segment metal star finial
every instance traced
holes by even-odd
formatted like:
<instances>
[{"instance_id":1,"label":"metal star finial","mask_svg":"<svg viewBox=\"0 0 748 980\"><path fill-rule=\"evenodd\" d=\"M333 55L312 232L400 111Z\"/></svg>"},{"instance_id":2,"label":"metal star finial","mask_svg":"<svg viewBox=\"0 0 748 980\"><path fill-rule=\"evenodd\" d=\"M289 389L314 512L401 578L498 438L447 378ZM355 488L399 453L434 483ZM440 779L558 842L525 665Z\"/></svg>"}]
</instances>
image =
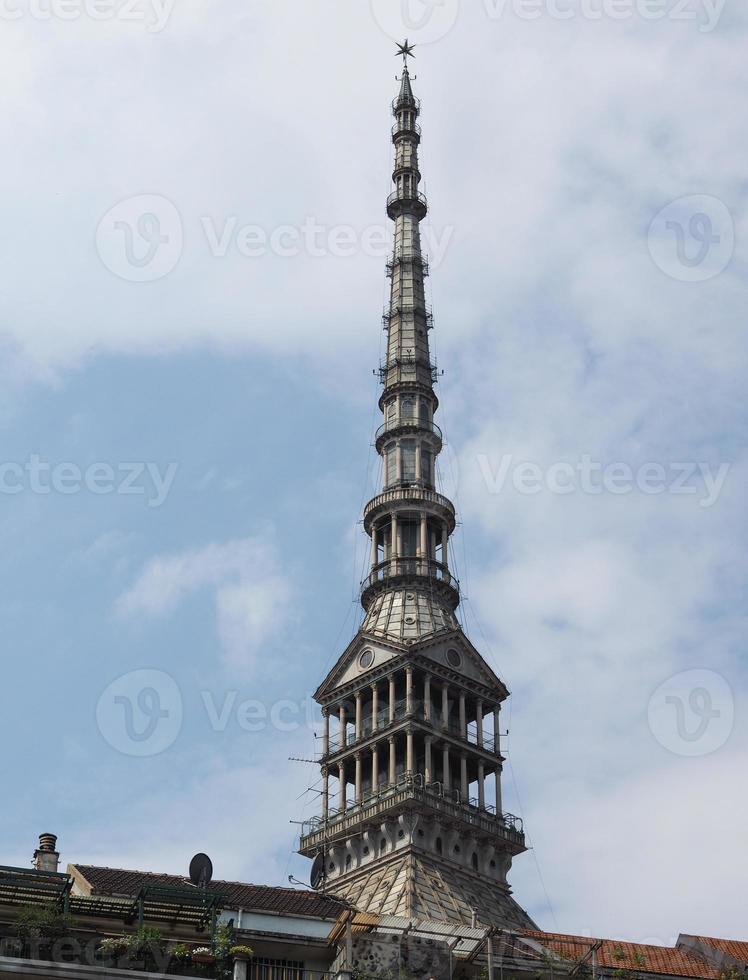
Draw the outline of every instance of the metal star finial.
<instances>
[{"instance_id":1,"label":"metal star finial","mask_svg":"<svg viewBox=\"0 0 748 980\"><path fill-rule=\"evenodd\" d=\"M416 45L410 45L408 39L406 38L403 44L398 44L398 50L396 56L403 56L404 64L407 68L407 57L415 57L413 51Z\"/></svg>"}]
</instances>

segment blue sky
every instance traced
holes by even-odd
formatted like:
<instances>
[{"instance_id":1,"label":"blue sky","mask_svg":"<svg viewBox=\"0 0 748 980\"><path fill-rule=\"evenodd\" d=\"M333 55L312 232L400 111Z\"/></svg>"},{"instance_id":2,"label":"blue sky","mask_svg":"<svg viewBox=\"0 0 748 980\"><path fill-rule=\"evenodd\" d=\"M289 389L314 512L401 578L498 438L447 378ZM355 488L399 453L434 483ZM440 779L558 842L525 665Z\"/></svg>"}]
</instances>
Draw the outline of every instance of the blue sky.
<instances>
[{"instance_id":1,"label":"blue sky","mask_svg":"<svg viewBox=\"0 0 748 980\"><path fill-rule=\"evenodd\" d=\"M397 65L388 33L417 41L417 90L424 102L422 167L432 208L427 228L444 428L443 476L464 523L454 543L469 634L513 690L506 806L524 817L534 847L512 869L516 896L545 928L670 943L679 931L740 936L746 863L745 583L746 351L745 13L738 1L674 3L395 3L178 3L125 20L114 2L109 19L42 17L38 5L6 4L0 17L4 288L0 297L2 476L21 491L0 494L3 764L2 863L27 864L39 831L59 833L63 860L182 872L198 849L211 852L219 877L278 883L308 874L290 822L315 812L314 771L286 759L315 751L308 698L356 629L356 589L367 548L356 523L377 482L372 438L384 291L383 207L391 166L389 107ZM123 677L141 671L177 686L181 723L158 755L128 755L100 708ZM126 261L122 228L147 212L159 216L163 266ZM40 493L25 468L54 465L56 487ZM145 224L134 252L143 261L154 227Z\"/></svg>"}]
</instances>

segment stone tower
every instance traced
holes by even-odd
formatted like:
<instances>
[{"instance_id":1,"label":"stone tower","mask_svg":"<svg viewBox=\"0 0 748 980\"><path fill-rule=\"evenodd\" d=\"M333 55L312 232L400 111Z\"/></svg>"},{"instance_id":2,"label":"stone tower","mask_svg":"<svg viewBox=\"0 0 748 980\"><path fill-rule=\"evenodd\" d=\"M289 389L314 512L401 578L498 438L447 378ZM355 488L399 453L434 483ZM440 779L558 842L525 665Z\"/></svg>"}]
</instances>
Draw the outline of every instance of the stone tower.
<instances>
[{"instance_id":1,"label":"stone tower","mask_svg":"<svg viewBox=\"0 0 748 980\"><path fill-rule=\"evenodd\" d=\"M381 369L383 422L376 435L376 448L383 461L383 491L364 508L364 529L371 539L370 573L362 584L361 602L366 613L360 630L315 694L324 718L322 757L322 814L303 826L300 853L315 859L312 885L345 897L361 911L470 924L475 912L482 923L517 928L533 924L513 899L506 878L514 856L526 850L521 820L501 811L500 705L509 696L506 688L465 635L454 614L460 602L459 583L450 569L449 542L455 527L455 506L435 488L435 461L442 448L442 432L434 420L439 403L433 387L437 376L429 351L430 314L423 285L429 269L421 248L419 225L428 212L418 163L420 103L414 96L406 62L394 108L395 189L387 200L387 213L395 224L393 255L387 267L392 293L385 315L387 354Z\"/></svg>"}]
</instances>

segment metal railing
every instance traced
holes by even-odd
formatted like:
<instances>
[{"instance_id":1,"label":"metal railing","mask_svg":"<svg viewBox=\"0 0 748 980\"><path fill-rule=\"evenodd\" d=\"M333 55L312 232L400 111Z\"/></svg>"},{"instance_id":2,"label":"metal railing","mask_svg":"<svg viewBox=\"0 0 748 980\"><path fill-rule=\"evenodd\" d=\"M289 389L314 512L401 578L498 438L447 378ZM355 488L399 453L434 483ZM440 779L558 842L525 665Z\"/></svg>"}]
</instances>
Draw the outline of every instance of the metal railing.
<instances>
[{"instance_id":1,"label":"metal railing","mask_svg":"<svg viewBox=\"0 0 748 980\"><path fill-rule=\"evenodd\" d=\"M388 277L392 277L395 266L401 263L408 262L418 263L421 266L423 277L429 276L430 268L428 259L419 252L409 249L403 250L386 262L386 272Z\"/></svg>"},{"instance_id":2,"label":"metal railing","mask_svg":"<svg viewBox=\"0 0 748 980\"><path fill-rule=\"evenodd\" d=\"M340 734L331 736L328 741L328 749L327 756L332 756L342 750L368 738L374 733L386 730L390 725L409 717L413 717L417 720L427 722L464 741L481 748L490 753L498 754L500 750L500 735L484 731L480 741L476 730L469 728L465 731L461 727L458 719L449 718L445 724L440 711L432 705L427 718L425 700L413 697L411 701L411 708L409 712L406 698L396 701L391 712L388 704L378 711L375 718L368 716L362 719L360 730L360 738L357 738L355 729L346 729L345 742L343 746Z\"/></svg>"},{"instance_id":3,"label":"metal railing","mask_svg":"<svg viewBox=\"0 0 748 980\"><path fill-rule=\"evenodd\" d=\"M413 96L405 98L398 96L392 101L392 111L397 112L404 108L414 108L420 111L421 105L421 100Z\"/></svg>"},{"instance_id":4,"label":"metal railing","mask_svg":"<svg viewBox=\"0 0 748 980\"><path fill-rule=\"evenodd\" d=\"M400 776L395 784L364 796L360 801L346 802L346 810L329 809L326 822L322 817L313 817L302 824L301 839L302 848L313 847L327 836L348 830L348 824L358 824L362 819L375 818L383 811L413 800L423 802L433 809L459 819L487 832L499 835L511 843L524 848L525 839L522 819L510 813L497 814L493 806L485 805L481 808L477 800L471 799L462 801L459 791L445 791L441 783L426 784L421 774L404 773Z\"/></svg>"},{"instance_id":5,"label":"metal railing","mask_svg":"<svg viewBox=\"0 0 748 980\"><path fill-rule=\"evenodd\" d=\"M446 566L436 560L416 557L394 557L378 564L373 567L370 574L362 583L362 591L397 578L424 577L432 581L445 585L459 593L459 580L451 574Z\"/></svg>"},{"instance_id":6,"label":"metal railing","mask_svg":"<svg viewBox=\"0 0 748 980\"><path fill-rule=\"evenodd\" d=\"M375 441L377 441L384 435L389 432L405 428L409 428L425 430L431 433L437 437L440 442L443 438L443 432L438 425L432 421L416 417L407 417L401 416L386 421L377 429Z\"/></svg>"},{"instance_id":7,"label":"metal railing","mask_svg":"<svg viewBox=\"0 0 748 980\"><path fill-rule=\"evenodd\" d=\"M416 377L416 371L419 366L428 369L433 383L437 382L439 375L439 370L436 364L432 362L425 363L422 358L418 358L413 353L392 358L379 366L380 381L384 383L390 381L387 375L398 369L401 379L411 380Z\"/></svg>"},{"instance_id":8,"label":"metal railing","mask_svg":"<svg viewBox=\"0 0 748 980\"><path fill-rule=\"evenodd\" d=\"M455 520L455 507L447 497L432 489L422 482L415 485L409 482L389 487L370 501L364 511L364 523L368 521L369 516L381 508L389 506L394 503L407 503L411 502L417 505L430 504L437 506L447 512L451 519L450 524Z\"/></svg>"},{"instance_id":9,"label":"metal railing","mask_svg":"<svg viewBox=\"0 0 748 980\"><path fill-rule=\"evenodd\" d=\"M371 715L361 720L361 741L367 738L377 731L385 730L391 724L413 715L423 717L424 707L424 702L419 699L413 698L411 702L411 709L409 713L406 699L396 701L391 715L389 705L379 710L374 720ZM341 750L341 736L330 736L328 747L328 755L332 755ZM345 748L356 744L357 740L355 729L346 731Z\"/></svg>"},{"instance_id":10,"label":"metal railing","mask_svg":"<svg viewBox=\"0 0 748 980\"><path fill-rule=\"evenodd\" d=\"M413 123L409 125L405 125L397 121L392 127L392 137L394 138L401 134L406 135L412 135L420 139L422 135L422 131L421 126L417 123Z\"/></svg>"},{"instance_id":11,"label":"metal railing","mask_svg":"<svg viewBox=\"0 0 748 980\"><path fill-rule=\"evenodd\" d=\"M420 191L410 192L396 190L388 196L387 203L388 208L397 203L407 204L416 203L426 207L427 205L427 199L424 193Z\"/></svg>"},{"instance_id":12,"label":"metal railing","mask_svg":"<svg viewBox=\"0 0 748 980\"><path fill-rule=\"evenodd\" d=\"M423 316L429 329L433 329L433 312L430 307L414 302L408 303L400 302L393 307L384 309L382 318L385 328L396 316L411 315L419 315Z\"/></svg>"}]
</instances>

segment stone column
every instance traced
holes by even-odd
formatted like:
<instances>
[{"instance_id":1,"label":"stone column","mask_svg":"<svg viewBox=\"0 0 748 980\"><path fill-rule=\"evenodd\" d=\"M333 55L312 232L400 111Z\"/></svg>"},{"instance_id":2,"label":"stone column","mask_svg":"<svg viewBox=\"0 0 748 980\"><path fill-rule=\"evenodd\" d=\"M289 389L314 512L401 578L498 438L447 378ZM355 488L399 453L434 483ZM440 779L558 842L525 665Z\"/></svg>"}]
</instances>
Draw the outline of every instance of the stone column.
<instances>
[{"instance_id":1,"label":"stone column","mask_svg":"<svg viewBox=\"0 0 748 980\"><path fill-rule=\"evenodd\" d=\"M371 531L371 569L373 570L377 564L378 554L378 549L377 545L378 537L378 531L376 526L374 524Z\"/></svg>"},{"instance_id":2,"label":"stone column","mask_svg":"<svg viewBox=\"0 0 748 980\"><path fill-rule=\"evenodd\" d=\"M413 711L413 670L412 666L406 666L406 712L409 716Z\"/></svg>"},{"instance_id":3,"label":"stone column","mask_svg":"<svg viewBox=\"0 0 748 980\"><path fill-rule=\"evenodd\" d=\"M416 479L420 480L422 477L422 465L421 444L420 440L417 440L416 445L415 465L416 469Z\"/></svg>"},{"instance_id":4,"label":"stone column","mask_svg":"<svg viewBox=\"0 0 748 980\"><path fill-rule=\"evenodd\" d=\"M494 743L493 750L496 754L500 754L500 705L496 705L493 710L493 717Z\"/></svg>"},{"instance_id":5,"label":"stone column","mask_svg":"<svg viewBox=\"0 0 748 980\"><path fill-rule=\"evenodd\" d=\"M323 767L322 770L323 785L322 792L322 819L327 821L329 812L329 772L327 767Z\"/></svg>"},{"instance_id":6,"label":"stone column","mask_svg":"<svg viewBox=\"0 0 748 980\"><path fill-rule=\"evenodd\" d=\"M445 792L451 791L450 757L449 748L446 744L443 750L443 780Z\"/></svg>"},{"instance_id":7,"label":"stone column","mask_svg":"<svg viewBox=\"0 0 748 980\"><path fill-rule=\"evenodd\" d=\"M372 749L372 793L375 794L378 792L379 775L378 758L378 748L375 744Z\"/></svg>"},{"instance_id":8,"label":"stone column","mask_svg":"<svg viewBox=\"0 0 748 980\"><path fill-rule=\"evenodd\" d=\"M481 810L485 810L485 782L484 763L482 759L478 763L478 792L479 806Z\"/></svg>"},{"instance_id":9,"label":"stone column","mask_svg":"<svg viewBox=\"0 0 748 980\"><path fill-rule=\"evenodd\" d=\"M396 445L396 479L399 483L402 479L402 452L400 440L397 440Z\"/></svg>"},{"instance_id":10,"label":"stone column","mask_svg":"<svg viewBox=\"0 0 748 980\"><path fill-rule=\"evenodd\" d=\"M501 775L502 773L501 766L497 766L495 773L495 786L496 808L497 816L502 816L503 811L503 807L501 783Z\"/></svg>"},{"instance_id":11,"label":"stone column","mask_svg":"<svg viewBox=\"0 0 748 980\"><path fill-rule=\"evenodd\" d=\"M449 687L446 681L442 683L442 716L441 720L443 729L447 729L448 723L449 705L448 707Z\"/></svg>"},{"instance_id":12,"label":"stone column","mask_svg":"<svg viewBox=\"0 0 748 980\"><path fill-rule=\"evenodd\" d=\"M396 689L396 680L394 674L389 676L389 721L391 725L395 719Z\"/></svg>"},{"instance_id":13,"label":"stone column","mask_svg":"<svg viewBox=\"0 0 748 980\"><path fill-rule=\"evenodd\" d=\"M466 698L464 692L460 692L459 699L459 713L460 735L463 740L467 741L467 731L466 708Z\"/></svg>"},{"instance_id":14,"label":"stone column","mask_svg":"<svg viewBox=\"0 0 748 980\"><path fill-rule=\"evenodd\" d=\"M378 729L378 714L379 710L378 695L378 684L371 684L372 704L372 730L375 734Z\"/></svg>"},{"instance_id":15,"label":"stone column","mask_svg":"<svg viewBox=\"0 0 748 980\"><path fill-rule=\"evenodd\" d=\"M398 528L397 517L394 513L391 515L390 538L390 548L391 570L391 574L396 574L398 552L397 548L398 536Z\"/></svg>"},{"instance_id":16,"label":"stone column","mask_svg":"<svg viewBox=\"0 0 748 980\"><path fill-rule=\"evenodd\" d=\"M466 803L469 802L469 787L467 773L467 758L464 752L461 756L461 793L462 801Z\"/></svg>"},{"instance_id":17,"label":"stone column","mask_svg":"<svg viewBox=\"0 0 748 980\"><path fill-rule=\"evenodd\" d=\"M340 729L339 734L339 749L343 748L347 745L346 730L346 709L344 704L341 704L339 708L339 725Z\"/></svg>"},{"instance_id":18,"label":"stone column","mask_svg":"<svg viewBox=\"0 0 748 980\"><path fill-rule=\"evenodd\" d=\"M476 714L477 736L477 743L480 748L483 748L484 744L483 735L483 703L481 699L476 700Z\"/></svg>"},{"instance_id":19,"label":"stone column","mask_svg":"<svg viewBox=\"0 0 748 980\"><path fill-rule=\"evenodd\" d=\"M356 742L361 741L362 731L362 695L359 690L355 695L355 738Z\"/></svg>"},{"instance_id":20,"label":"stone column","mask_svg":"<svg viewBox=\"0 0 748 980\"><path fill-rule=\"evenodd\" d=\"M397 777L396 772L396 741L394 736L390 736L388 740L389 742L389 781L390 785L394 786Z\"/></svg>"},{"instance_id":21,"label":"stone column","mask_svg":"<svg viewBox=\"0 0 748 980\"><path fill-rule=\"evenodd\" d=\"M323 720L323 757L325 757L329 754L330 742L329 735L330 737L330 730L329 709L325 706L322 710Z\"/></svg>"},{"instance_id":22,"label":"stone column","mask_svg":"<svg viewBox=\"0 0 748 980\"><path fill-rule=\"evenodd\" d=\"M427 722L431 722L431 675L426 674L424 682L424 718Z\"/></svg>"},{"instance_id":23,"label":"stone column","mask_svg":"<svg viewBox=\"0 0 748 980\"><path fill-rule=\"evenodd\" d=\"M345 764L342 760L338 765L339 781L339 810L343 813L346 809L346 787Z\"/></svg>"},{"instance_id":24,"label":"stone column","mask_svg":"<svg viewBox=\"0 0 748 980\"><path fill-rule=\"evenodd\" d=\"M355 753L355 795L356 803L360 804L362 800L362 761L360 753Z\"/></svg>"},{"instance_id":25,"label":"stone column","mask_svg":"<svg viewBox=\"0 0 748 980\"><path fill-rule=\"evenodd\" d=\"M448 570L449 566L448 551L448 538L449 538L447 526L444 524L442 530L442 560L445 570Z\"/></svg>"},{"instance_id":26,"label":"stone column","mask_svg":"<svg viewBox=\"0 0 748 980\"><path fill-rule=\"evenodd\" d=\"M428 784L432 782L432 742L433 740L431 736L426 736L425 741L425 783Z\"/></svg>"},{"instance_id":27,"label":"stone column","mask_svg":"<svg viewBox=\"0 0 748 980\"><path fill-rule=\"evenodd\" d=\"M414 764L413 762L414 758L413 731L408 731L406 738L406 771L411 774L413 773Z\"/></svg>"}]
</instances>

